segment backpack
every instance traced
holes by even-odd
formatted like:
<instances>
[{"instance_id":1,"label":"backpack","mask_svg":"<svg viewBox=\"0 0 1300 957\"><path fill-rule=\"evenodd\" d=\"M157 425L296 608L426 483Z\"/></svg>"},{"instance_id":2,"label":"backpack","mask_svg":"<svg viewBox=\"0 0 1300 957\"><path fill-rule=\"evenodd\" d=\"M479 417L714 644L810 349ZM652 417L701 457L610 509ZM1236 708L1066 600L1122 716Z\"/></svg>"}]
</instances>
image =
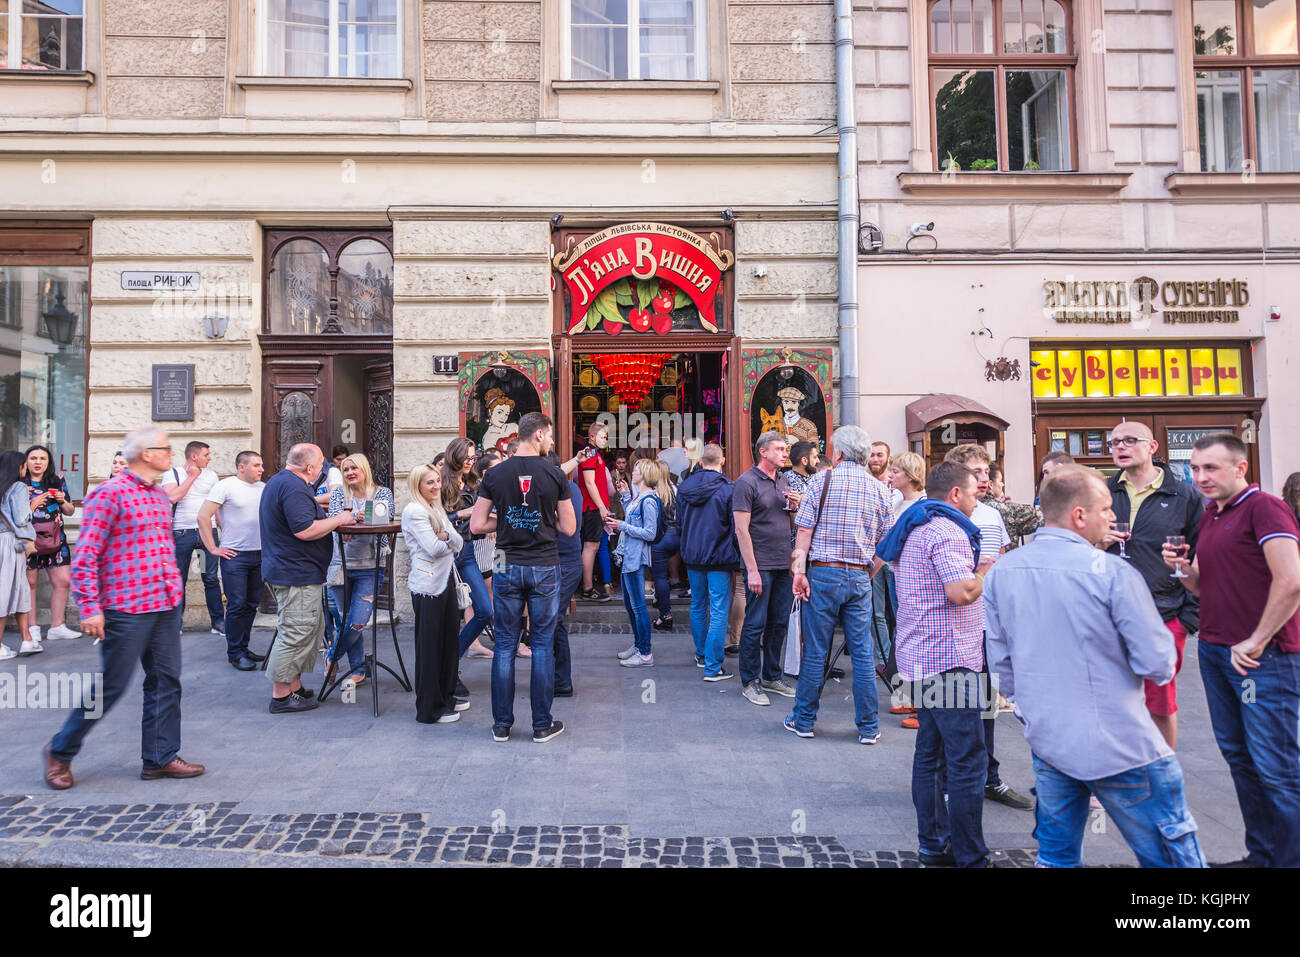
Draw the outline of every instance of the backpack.
<instances>
[{"instance_id":1,"label":"backpack","mask_svg":"<svg viewBox=\"0 0 1300 957\"><path fill-rule=\"evenodd\" d=\"M668 525L665 508L662 501L655 496L658 505L656 527L654 536L650 543L652 545L660 544L666 533ZM644 513L644 502L641 509Z\"/></svg>"}]
</instances>

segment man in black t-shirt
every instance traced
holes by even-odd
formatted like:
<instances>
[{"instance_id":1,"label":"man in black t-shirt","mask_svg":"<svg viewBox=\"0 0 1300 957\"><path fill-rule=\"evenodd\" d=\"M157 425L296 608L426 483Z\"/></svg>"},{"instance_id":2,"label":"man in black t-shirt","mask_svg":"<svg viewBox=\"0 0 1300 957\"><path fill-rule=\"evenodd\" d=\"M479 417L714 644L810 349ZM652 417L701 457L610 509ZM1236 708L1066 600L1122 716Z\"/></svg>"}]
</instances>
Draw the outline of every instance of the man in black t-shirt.
<instances>
[{"instance_id":1,"label":"man in black t-shirt","mask_svg":"<svg viewBox=\"0 0 1300 957\"><path fill-rule=\"evenodd\" d=\"M568 480L560 469L543 458L554 443L551 418L541 413L528 413L519 422L519 449L515 455L486 472L469 522L472 534L496 533L496 547L504 552L504 566L493 571L494 648L491 685L494 741L507 742L514 719L515 657L524 610L527 606L532 650L530 683L534 742L546 742L563 731L563 723L551 719L555 671L553 640L558 613L559 580L557 534L568 536L578 530Z\"/></svg>"}]
</instances>

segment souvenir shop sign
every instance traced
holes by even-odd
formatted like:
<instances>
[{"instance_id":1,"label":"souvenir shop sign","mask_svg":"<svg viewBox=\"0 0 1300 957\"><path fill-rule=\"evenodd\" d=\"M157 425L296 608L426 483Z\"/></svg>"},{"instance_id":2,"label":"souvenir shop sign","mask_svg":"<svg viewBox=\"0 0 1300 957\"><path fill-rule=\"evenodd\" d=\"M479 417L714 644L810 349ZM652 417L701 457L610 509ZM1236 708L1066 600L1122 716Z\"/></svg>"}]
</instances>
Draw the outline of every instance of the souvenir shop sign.
<instances>
[{"instance_id":1,"label":"souvenir shop sign","mask_svg":"<svg viewBox=\"0 0 1300 957\"><path fill-rule=\"evenodd\" d=\"M1245 394L1241 348L1197 347L1116 349L1100 348L1031 350L1033 393L1034 398L1186 397L1240 396Z\"/></svg>"},{"instance_id":2,"label":"souvenir shop sign","mask_svg":"<svg viewBox=\"0 0 1300 957\"><path fill-rule=\"evenodd\" d=\"M703 327L712 333L719 330L714 310L722 274L734 264L734 254L728 250L719 250L694 233L679 227L656 223L631 223L615 226L592 235L571 249L556 254L552 264L561 272L571 297L572 309L568 330L571 334L583 328L594 329L597 324L621 326L625 321L636 331L649 331L655 315L665 316L686 301L696 304ZM626 278L638 293L656 291L626 320L619 315L610 288ZM644 317L645 328L639 327Z\"/></svg>"},{"instance_id":3,"label":"souvenir shop sign","mask_svg":"<svg viewBox=\"0 0 1300 957\"><path fill-rule=\"evenodd\" d=\"M1120 324L1159 321L1166 323L1231 323L1240 321L1240 310L1251 303L1247 280L1218 278L1192 281L1168 280L1162 282L1144 275L1134 280L1083 281L1067 280L1048 280L1043 282L1044 312L1058 323L1085 323Z\"/></svg>"}]
</instances>

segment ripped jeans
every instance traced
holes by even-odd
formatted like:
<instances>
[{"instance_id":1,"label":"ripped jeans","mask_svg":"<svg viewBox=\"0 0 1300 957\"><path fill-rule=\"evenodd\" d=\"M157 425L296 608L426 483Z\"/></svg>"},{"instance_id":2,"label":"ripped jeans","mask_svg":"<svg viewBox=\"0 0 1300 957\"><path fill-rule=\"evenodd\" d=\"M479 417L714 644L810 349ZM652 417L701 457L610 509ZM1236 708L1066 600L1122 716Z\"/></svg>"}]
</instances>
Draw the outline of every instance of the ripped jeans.
<instances>
[{"instance_id":1,"label":"ripped jeans","mask_svg":"<svg viewBox=\"0 0 1300 957\"><path fill-rule=\"evenodd\" d=\"M1186 799L1182 769L1175 755L1106 778L1087 782L1069 777L1034 753L1036 807L1034 836L1038 842L1038 867L1080 867L1083 836L1090 816L1089 794L1094 792L1143 868L1202 868L1208 866L1196 835L1196 826Z\"/></svg>"},{"instance_id":2,"label":"ripped jeans","mask_svg":"<svg viewBox=\"0 0 1300 957\"><path fill-rule=\"evenodd\" d=\"M347 591L351 594L345 618L341 610L345 598L343 586L330 586L326 589L330 617L334 627L334 632L338 637L332 651L332 660L337 660L346 651L350 673L364 673L364 630L369 621L374 604L375 578L375 568L351 569L347 573ZM384 570L379 571L379 583L381 588L384 580Z\"/></svg>"}]
</instances>

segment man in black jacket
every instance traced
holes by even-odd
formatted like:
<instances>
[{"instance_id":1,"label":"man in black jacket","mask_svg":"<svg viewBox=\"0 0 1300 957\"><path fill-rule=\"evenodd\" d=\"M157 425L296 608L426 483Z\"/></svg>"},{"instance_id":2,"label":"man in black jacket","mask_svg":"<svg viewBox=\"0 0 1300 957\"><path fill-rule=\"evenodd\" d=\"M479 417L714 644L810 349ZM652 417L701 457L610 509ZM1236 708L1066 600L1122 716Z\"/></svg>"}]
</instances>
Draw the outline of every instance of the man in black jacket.
<instances>
[{"instance_id":1,"label":"man in black jacket","mask_svg":"<svg viewBox=\"0 0 1300 957\"><path fill-rule=\"evenodd\" d=\"M1199 605L1195 595L1183 588L1180 580L1172 577L1161 555L1167 536L1183 536L1188 547L1187 558L1194 557L1200 520L1204 507L1202 496L1193 486L1180 481L1168 466L1154 458L1158 445L1150 429L1142 422L1122 422L1112 430L1110 444L1113 461L1122 471L1108 482L1117 523L1130 524L1124 550L1135 568L1142 574L1162 617L1174 637L1177 653L1175 679L1162 687L1145 680L1146 703L1153 720L1171 748L1176 748L1177 728L1176 674L1180 671L1187 634L1198 629ZM1118 554L1121 535L1112 530L1099 545Z\"/></svg>"},{"instance_id":2,"label":"man in black jacket","mask_svg":"<svg viewBox=\"0 0 1300 957\"><path fill-rule=\"evenodd\" d=\"M700 470L687 476L678 488L676 500L680 540L680 556L688 571L691 589L691 624L695 647L695 665L705 670L704 681L715 682L731 678L734 674L723 668L723 646L732 596L731 584L732 572L739 564L739 553L733 527L732 500L734 485L722 472L724 456L721 446L710 444L705 446L699 461Z\"/></svg>"}]
</instances>

